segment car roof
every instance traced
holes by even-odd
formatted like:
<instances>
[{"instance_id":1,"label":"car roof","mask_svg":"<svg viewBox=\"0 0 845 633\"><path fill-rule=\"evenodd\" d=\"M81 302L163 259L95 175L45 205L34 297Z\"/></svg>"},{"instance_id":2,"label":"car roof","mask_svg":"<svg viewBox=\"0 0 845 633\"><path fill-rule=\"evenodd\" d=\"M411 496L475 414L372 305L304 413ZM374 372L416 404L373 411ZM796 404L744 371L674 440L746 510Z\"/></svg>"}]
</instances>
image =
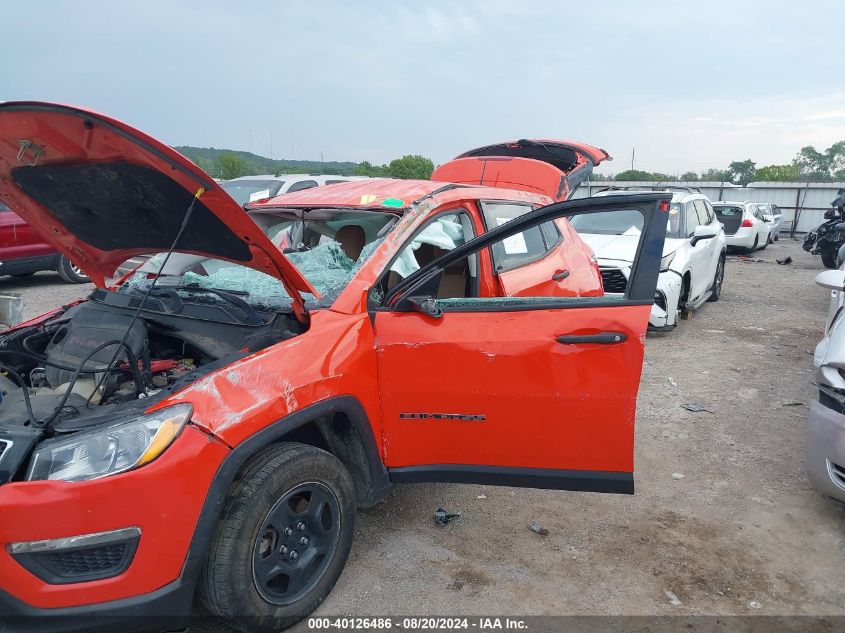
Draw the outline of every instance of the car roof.
<instances>
[{"instance_id":1,"label":"car roof","mask_svg":"<svg viewBox=\"0 0 845 633\"><path fill-rule=\"evenodd\" d=\"M247 205L247 211L259 211L282 207L343 207L395 213L400 212L426 196L437 194L444 201L463 198L523 201L532 204L548 204L552 201L545 196L517 190L423 180L408 180L384 178L368 178L363 180L358 180L284 194Z\"/></svg>"}]
</instances>

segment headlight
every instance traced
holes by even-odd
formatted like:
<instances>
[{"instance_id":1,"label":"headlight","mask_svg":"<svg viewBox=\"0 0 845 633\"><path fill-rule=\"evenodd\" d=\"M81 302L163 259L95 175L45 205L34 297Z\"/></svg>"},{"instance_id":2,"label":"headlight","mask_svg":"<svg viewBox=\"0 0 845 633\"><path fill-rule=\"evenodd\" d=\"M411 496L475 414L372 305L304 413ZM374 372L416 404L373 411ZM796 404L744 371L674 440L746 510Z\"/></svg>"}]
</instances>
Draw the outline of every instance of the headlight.
<instances>
[{"instance_id":1,"label":"headlight","mask_svg":"<svg viewBox=\"0 0 845 633\"><path fill-rule=\"evenodd\" d=\"M667 255L666 255L661 259L660 264L660 272L666 271L675 257L676 252L673 252Z\"/></svg>"},{"instance_id":2,"label":"headlight","mask_svg":"<svg viewBox=\"0 0 845 633\"><path fill-rule=\"evenodd\" d=\"M113 425L75 434L65 439L51 440L43 443L34 453L27 476L27 480L62 480L71 482L95 479L126 471L143 465L155 459L172 443L190 419L192 408L189 404L179 404L160 409L149 414L132 417Z\"/></svg>"}]
</instances>

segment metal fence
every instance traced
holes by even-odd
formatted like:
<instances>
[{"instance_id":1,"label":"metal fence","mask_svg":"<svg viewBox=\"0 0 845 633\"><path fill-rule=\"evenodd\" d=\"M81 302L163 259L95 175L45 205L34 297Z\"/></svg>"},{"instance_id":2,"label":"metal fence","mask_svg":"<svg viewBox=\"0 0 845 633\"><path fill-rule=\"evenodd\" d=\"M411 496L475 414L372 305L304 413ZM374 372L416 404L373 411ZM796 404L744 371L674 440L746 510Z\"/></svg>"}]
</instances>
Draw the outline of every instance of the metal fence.
<instances>
[{"instance_id":1,"label":"metal fence","mask_svg":"<svg viewBox=\"0 0 845 633\"><path fill-rule=\"evenodd\" d=\"M688 186L697 188L711 200L769 202L780 207L784 215L782 232L802 233L814 228L822 222L824 212L831 208L830 203L836 198L838 189L845 188L845 182L823 183L755 182L745 187L741 187L727 183L711 182L672 182L664 184L675 186ZM655 182L587 181L575 191L573 198L588 197L607 186L655 186Z\"/></svg>"}]
</instances>

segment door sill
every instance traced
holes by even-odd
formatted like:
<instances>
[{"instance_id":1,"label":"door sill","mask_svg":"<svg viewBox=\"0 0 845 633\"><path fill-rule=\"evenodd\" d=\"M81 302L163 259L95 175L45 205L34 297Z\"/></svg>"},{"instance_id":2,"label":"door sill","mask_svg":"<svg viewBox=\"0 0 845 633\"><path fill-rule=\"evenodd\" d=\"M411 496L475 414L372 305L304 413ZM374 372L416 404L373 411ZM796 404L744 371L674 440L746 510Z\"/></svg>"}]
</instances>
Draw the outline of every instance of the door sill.
<instances>
[{"instance_id":1,"label":"door sill","mask_svg":"<svg viewBox=\"0 0 845 633\"><path fill-rule=\"evenodd\" d=\"M387 469L392 483L443 482L490 485L619 494L634 494L634 481L632 472L622 472L570 470L454 464L436 464L432 465L411 466Z\"/></svg>"}]
</instances>

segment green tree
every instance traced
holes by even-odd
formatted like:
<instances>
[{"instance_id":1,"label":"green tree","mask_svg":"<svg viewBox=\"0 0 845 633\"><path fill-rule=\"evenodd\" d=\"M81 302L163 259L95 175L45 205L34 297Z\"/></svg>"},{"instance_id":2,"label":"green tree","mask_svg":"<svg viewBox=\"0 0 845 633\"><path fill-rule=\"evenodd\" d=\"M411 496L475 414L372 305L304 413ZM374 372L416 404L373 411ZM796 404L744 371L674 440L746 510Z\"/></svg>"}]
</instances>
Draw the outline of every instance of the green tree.
<instances>
[{"instance_id":1,"label":"green tree","mask_svg":"<svg viewBox=\"0 0 845 633\"><path fill-rule=\"evenodd\" d=\"M838 141L822 152L818 151L812 146L804 146L797 154L794 162L798 167L801 178L808 180L826 180L837 179L845 176L845 141Z\"/></svg>"},{"instance_id":2,"label":"green tree","mask_svg":"<svg viewBox=\"0 0 845 633\"><path fill-rule=\"evenodd\" d=\"M401 158L392 160L387 168L388 175L395 178L408 179L421 179L426 180L430 178L434 168L433 162L429 159L420 155L406 155Z\"/></svg>"},{"instance_id":3,"label":"green tree","mask_svg":"<svg viewBox=\"0 0 845 633\"><path fill-rule=\"evenodd\" d=\"M724 170L713 168L709 168L701 173L700 180L710 182L720 182L726 179L726 174Z\"/></svg>"},{"instance_id":4,"label":"green tree","mask_svg":"<svg viewBox=\"0 0 845 633\"><path fill-rule=\"evenodd\" d=\"M383 165L380 166L371 164L369 161L363 161L357 165L354 171L355 175L364 176L383 176L387 174L387 166Z\"/></svg>"},{"instance_id":5,"label":"green tree","mask_svg":"<svg viewBox=\"0 0 845 633\"><path fill-rule=\"evenodd\" d=\"M794 162L790 164L774 165L764 166L756 170L754 180L759 181L768 181L793 182L799 180L800 177L798 165Z\"/></svg>"},{"instance_id":6,"label":"green tree","mask_svg":"<svg viewBox=\"0 0 845 633\"><path fill-rule=\"evenodd\" d=\"M756 164L749 159L742 161L735 161L730 164L727 171L728 179L733 183L745 186L752 182L756 173Z\"/></svg>"},{"instance_id":7,"label":"green tree","mask_svg":"<svg viewBox=\"0 0 845 633\"><path fill-rule=\"evenodd\" d=\"M691 171L689 171L684 173L680 176L680 180L690 182L699 180L698 173Z\"/></svg>"},{"instance_id":8,"label":"green tree","mask_svg":"<svg viewBox=\"0 0 845 633\"><path fill-rule=\"evenodd\" d=\"M228 180L245 175L246 171L246 164L244 160L236 155L231 153L227 154L223 154L218 158L218 162L220 177L224 180Z\"/></svg>"},{"instance_id":9,"label":"green tree","mask_svg":"<svg viewBox=\"0 0 845 633\"><path fill-rule=\"evenodd\" d=\"M651 173L642 170L630 169L617 173L614 179L618 181L649 181L656 180Z\"/></svg>"}]
</instances>

